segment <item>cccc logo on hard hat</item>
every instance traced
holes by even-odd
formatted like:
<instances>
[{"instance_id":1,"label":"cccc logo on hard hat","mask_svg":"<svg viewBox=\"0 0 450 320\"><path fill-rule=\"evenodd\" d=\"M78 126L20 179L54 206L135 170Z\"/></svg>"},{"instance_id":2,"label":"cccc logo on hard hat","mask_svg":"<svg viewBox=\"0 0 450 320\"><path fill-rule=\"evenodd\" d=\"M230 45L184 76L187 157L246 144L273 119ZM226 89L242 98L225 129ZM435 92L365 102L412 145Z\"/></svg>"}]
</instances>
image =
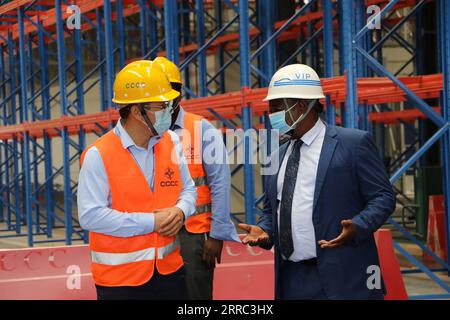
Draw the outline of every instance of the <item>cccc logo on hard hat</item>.
<instances>
[{"instance_id":1,"label":"cccc logo on hard hat","mask_svg":"<svg viewBox=\"0 0 450 320\"><path fill-rule=\"evenodd\" d=\"M145 82L133 82L129 83L125 83L125 87L126 89L135 88L144 88L146 86Z\"/></svg>"}]
</instances>

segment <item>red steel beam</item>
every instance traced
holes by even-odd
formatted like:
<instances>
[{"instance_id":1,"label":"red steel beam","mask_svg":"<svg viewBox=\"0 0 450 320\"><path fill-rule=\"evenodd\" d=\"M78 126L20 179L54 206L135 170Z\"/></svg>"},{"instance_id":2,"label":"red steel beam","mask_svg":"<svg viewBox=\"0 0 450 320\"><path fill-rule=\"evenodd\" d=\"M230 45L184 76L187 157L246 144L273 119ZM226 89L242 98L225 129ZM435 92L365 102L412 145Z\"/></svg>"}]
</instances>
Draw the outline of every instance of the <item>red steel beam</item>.
<instances>
[{"instance_id":1,"label":"red steel beam","mask_svg":"<svg viewBox=\"0 0 450 320\"><path fill-rule=\"evenodd\" d=\"M16 0L11 2L10 2L1 6L0 7L0 15L7 13L7 12L15 10L23 6L32 2L32 0Z\"/></svg>"}]
</instances>

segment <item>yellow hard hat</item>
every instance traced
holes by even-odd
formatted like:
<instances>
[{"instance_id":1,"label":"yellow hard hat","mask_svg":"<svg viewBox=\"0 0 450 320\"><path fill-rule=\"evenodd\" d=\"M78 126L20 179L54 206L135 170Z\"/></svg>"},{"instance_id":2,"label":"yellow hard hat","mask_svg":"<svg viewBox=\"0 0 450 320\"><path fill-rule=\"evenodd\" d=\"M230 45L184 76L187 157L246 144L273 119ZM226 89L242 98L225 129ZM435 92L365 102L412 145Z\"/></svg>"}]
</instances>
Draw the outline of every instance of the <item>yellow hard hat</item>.
<instances>
[{"instance_id":1,"label":"yellow hard hat","mask_svg":"<svg viewBox=\"0 0 450 320\"><path fill-rule=\"evenodd\" d=\"M177 83L182 84L181 76L179 68L171 61L164 57L158 57L153 60L154 64L160 68L167 76L169 79L171 83Z\"/></svg>"},{"instance_id":2,"label":"yellow hard hat","mask_svg":"<svg viewBox=\"0 0 450 320\"><path fill-rule=\"evenodd\" d=\"M117 104L127 104L151 102L163 102L173 100L181 94L172 88L167 76L159 67L155 67L151 60L141 60L139 61L135 61L127 65L118 73L114 82L114 96L112 101Z\"/></svg>"}]
</instances>

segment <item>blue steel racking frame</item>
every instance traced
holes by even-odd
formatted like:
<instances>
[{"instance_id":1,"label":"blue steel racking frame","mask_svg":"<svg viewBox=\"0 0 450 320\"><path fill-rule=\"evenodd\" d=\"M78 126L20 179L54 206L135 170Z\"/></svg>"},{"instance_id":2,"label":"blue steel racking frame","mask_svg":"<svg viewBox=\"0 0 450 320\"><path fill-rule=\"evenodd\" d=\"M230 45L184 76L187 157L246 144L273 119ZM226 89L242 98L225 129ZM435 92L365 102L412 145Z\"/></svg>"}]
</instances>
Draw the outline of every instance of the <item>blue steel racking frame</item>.
<instances>
[{"instance_id":1,"label":"blue steel racking frame","mask_svg":"<svg viewBox=\"0 0 450 320\"><path fill-rule=\"evenodd\" d=\"M420 110L441 129L428 141L422 141L419 148L390 178L395 183L436 141L442 141L447 237L447 252L449 252L450 160L449 148L450 80L450 5L438 0L440 65L444 81L440 116L398 80L397 76L406 66L392 74L383 66L382 47L391 38L413 55L410 62L416 62L416 74L421 74L420 59L422 55L420 41L416 34L415 48L397 32L410 18L416 18L415 27L420 30L419 13L426 1L378 0L335 1L329 0L313 0L299 7L289 19L278 23L275 18L275 1L226 0L152 1L147 0L85 1L32 1L22 0L3 4L0 8L0 66L1 124L5 127L51 119L52 104L59 96L62 116L73 117L85 114L85 94L95 86L99 88L100 112L110 108L114 75L130 58L153 58L158 54L163 54L180 65L185 81L185 97L190 98L203 97L226 92L226 71L232 64L240 64L240 85L244 98L241 113L235 115L237 121L224 117L219 110L208 109L212 117L220 121L224 127L237 128L239 120L245 130L253 128L254 114L252 106L245 102L246 91L255 87L266 87L276 68L295 61L310 64L328 78L334 76L335 46L338 50L339 74L346 74L346 105L332 106L330 96L326 97L326 121L331 124L336 124L336 114L340 114L343 126L378 132L381 138L380 151L384 154L384 125L374 126L367 119L372 106L357 101L357 77L384 75L405 91L412 105ZM87 241L87 234L82 231L72 213L76 183L70 176L70 168L77 165L77 159L86 145L85 130L80 126L77 132L71 132L68 127L56 128L56 136L44 131L39 139L21 129L9 139L4 139L0 147L0 220L6 221L7 231L16 233L0 237L27 236L29 246L42 242L63 241L69 245L75 240ZM245 193L233 186L245 199L245 221L254 224L263 195L255 196L254 169L249 160L233 169L233 175L243 168ZM83 28L69 32L64 27L64 7L72 3L80 4ZM284 62L277 58L277 42L289 33L288 40L301 41L298 47ZM396 242L395 248L450 293L450 288L433 273L437 270L426 268ZM435 259L448 272L450 260L444 262L391 218L390 223ZM64 207L55 200L54 177L63 174ZM56 137L62 141L62 165L55 168L52 154L55 150L52 141ZM384 6L379 15L366 23L366 7L369 3ZM405 7L410 7L410 11L392 26L388 14ZM90 53L98 59L96 65L84 75L83 61ZM56 32L42 17L53 6ZM66 239L53 239L53 229L58 226L66 228ZM383 30L369 30L370 23L380 16ZM49 61L58 62L58 74L51 79ZM213 75L208 58L209 54L217 57ZM251 159L251 145L245 143L245 160ZM83 40L82 35L95 32L95 41ZM109 128L96 122L98 136ZM44 165L45 181L39 181L40 164ZM259 119L265 127L269 126L267 113ZM59 91L52 95L49 88L59 82ZM36 242L34 236L45 234L48 239ZM68 48L67 36L73 39L73 51ZM226 7L232 17L225 20L223 14ZM126 35L138 31L138 40ZM54 42L58 45L56 54L52 51ZM64 220L58 216L57 212L64 213ZM321 48L324 59L318 58ZM405 158L403 153L397 162ZM430 298L435 295L415 298ZM138 24L132 18L138 17Z\"/></svg>"}]
</instances>

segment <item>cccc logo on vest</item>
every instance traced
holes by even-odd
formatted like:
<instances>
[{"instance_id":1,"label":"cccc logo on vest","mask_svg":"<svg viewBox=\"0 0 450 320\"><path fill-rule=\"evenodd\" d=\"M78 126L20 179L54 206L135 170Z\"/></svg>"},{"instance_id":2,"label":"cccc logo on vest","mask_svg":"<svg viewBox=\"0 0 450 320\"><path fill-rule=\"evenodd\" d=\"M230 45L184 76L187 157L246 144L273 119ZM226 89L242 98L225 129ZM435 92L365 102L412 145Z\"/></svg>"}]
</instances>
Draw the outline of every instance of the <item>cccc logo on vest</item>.
<instances>
[{"instance_id":1,"label":"cccc logo on vest","mask_svg":"<svg viewBox=\"0 0 450 320\"><path fill-rule=\"evenodd\" d=\"M178 182L177 180L173 181L174 174L175 174L173 170L169 167L168 167L165 172L164 174L165 176L168 180L164 181L161 181L160 184L161 187L167 187L178 186Z\"/></svg>"}]
</instances>

